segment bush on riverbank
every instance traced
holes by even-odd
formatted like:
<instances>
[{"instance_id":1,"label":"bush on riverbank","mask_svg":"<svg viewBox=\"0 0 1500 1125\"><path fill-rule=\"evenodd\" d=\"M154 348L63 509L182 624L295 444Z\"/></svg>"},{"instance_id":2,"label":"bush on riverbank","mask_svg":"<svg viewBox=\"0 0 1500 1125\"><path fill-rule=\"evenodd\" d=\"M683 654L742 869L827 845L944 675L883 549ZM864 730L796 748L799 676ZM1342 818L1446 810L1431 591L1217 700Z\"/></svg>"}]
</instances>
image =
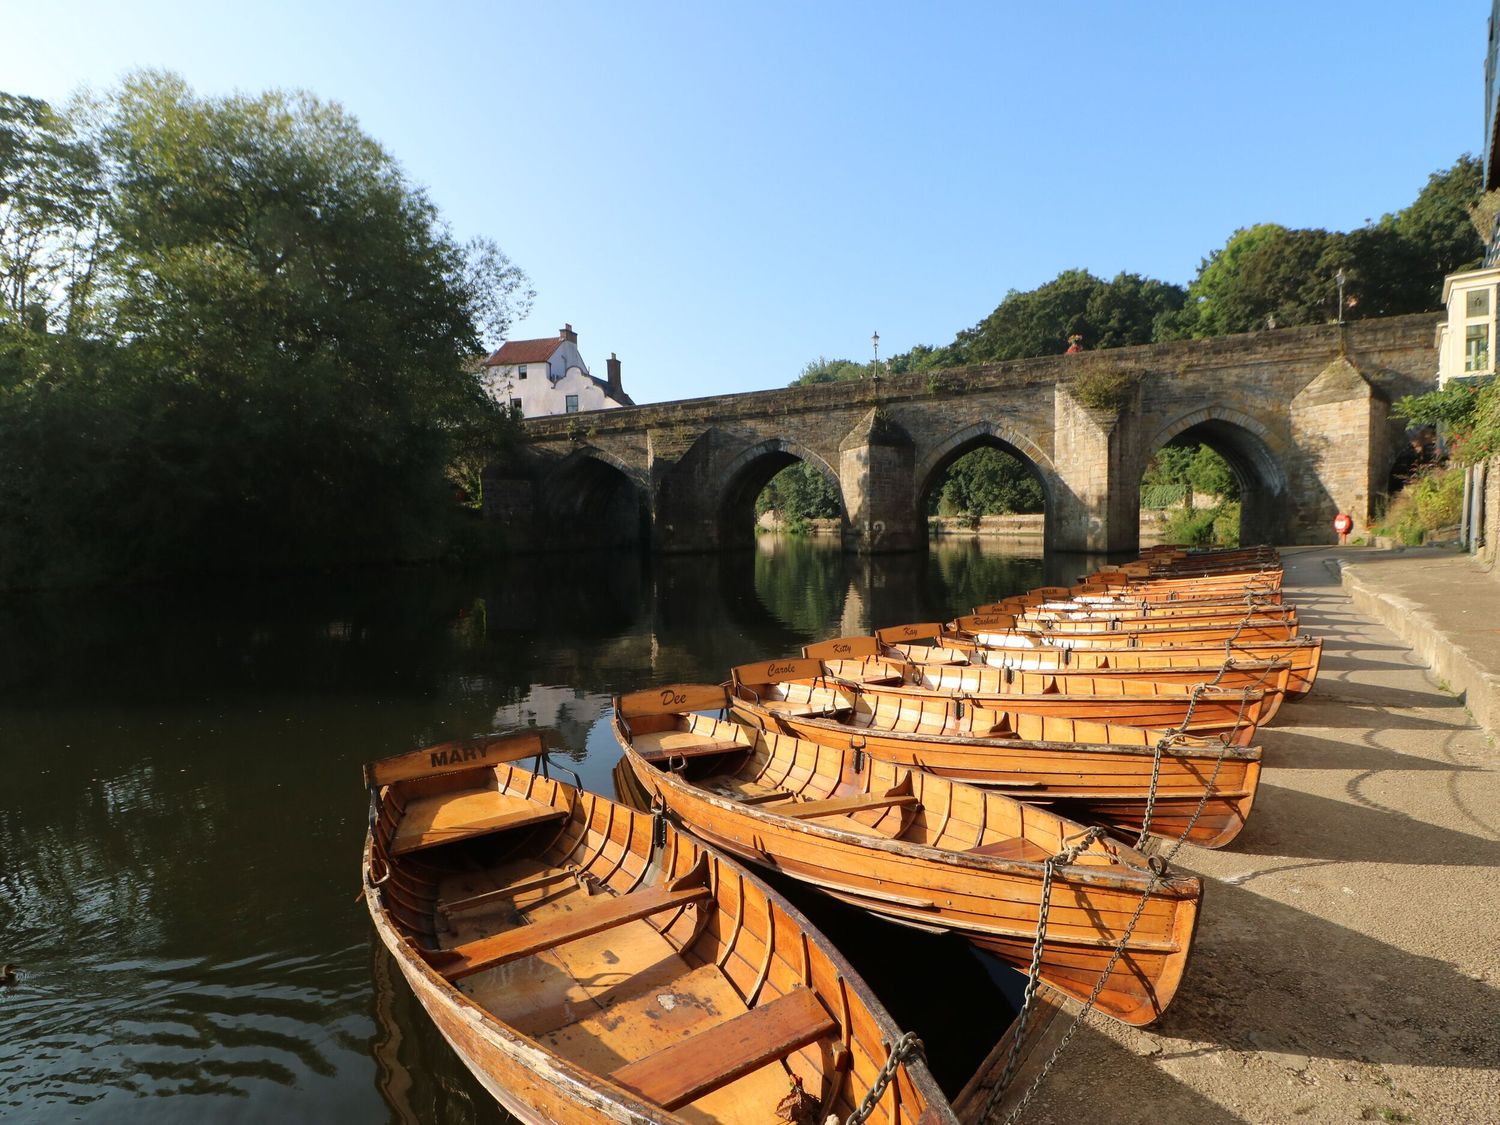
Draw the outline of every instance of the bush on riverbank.
<instances>
[{"instance_id":1,"label":"bush on riverbank","mask_svg":"<svg viewBox=\"0 0 1500 1125\"><path fill-rule=\"evenodd\" d=\"M1431 470L1417 477L1392 499L1385 514L1374 529L1375 534L1394 537L1404 544L1418 545L1438 531L1456 526L1460 521L1464 472L1462 467Z\"/></svg>"}]
</instances>

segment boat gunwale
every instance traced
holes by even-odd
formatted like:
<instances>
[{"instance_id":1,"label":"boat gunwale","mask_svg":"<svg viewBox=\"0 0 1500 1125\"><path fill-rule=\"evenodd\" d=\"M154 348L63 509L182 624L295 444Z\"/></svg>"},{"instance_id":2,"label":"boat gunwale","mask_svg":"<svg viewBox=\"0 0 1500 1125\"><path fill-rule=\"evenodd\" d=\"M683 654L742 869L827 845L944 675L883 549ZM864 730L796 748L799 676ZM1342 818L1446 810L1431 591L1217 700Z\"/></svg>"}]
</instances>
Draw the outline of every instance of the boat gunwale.
<instances>
[{"instance_id":1,"label":"boat gunwale","mask_svg":"<svg viewBox=\"0 0 1500 1125\"><path fill-rule=\"evenodd\" d=\"M616 736L627 755L669 781L672 788L685 791L725 813L748 816L752 821L791 828L845 845L854 845L945 866L983 871L1036 873L1042 870L1045 861L991 856L861 833L821 823L782 816L761 805L751 805L723 797L645 759L616 725ZM1068 882L1137 891L1153 876L1148 855L1110 836L1108 843L1118 856L1138 857L1143 862L1138 866L1119 860L1120 870L1103 870L1092 865L1064 864L1053 877ZM1196 875L1167 873L1157 876L1157 892L1168 891L1173 898L1192 898L1188 887L1201 882ZM875 758L894 769L921 772L924 776L923 784L962 785L966 783L906 765ZM1016 799L980 786L967 785L987 801L997 800L1023 804ZM794 735L745 728L752 737L766 732L797 741L805 741ZM725 751L731 753L756 750L754 743L744 745L743 751ZM1069 820L1052 812L1059 820Z\"/></svg>"}]
</instances>

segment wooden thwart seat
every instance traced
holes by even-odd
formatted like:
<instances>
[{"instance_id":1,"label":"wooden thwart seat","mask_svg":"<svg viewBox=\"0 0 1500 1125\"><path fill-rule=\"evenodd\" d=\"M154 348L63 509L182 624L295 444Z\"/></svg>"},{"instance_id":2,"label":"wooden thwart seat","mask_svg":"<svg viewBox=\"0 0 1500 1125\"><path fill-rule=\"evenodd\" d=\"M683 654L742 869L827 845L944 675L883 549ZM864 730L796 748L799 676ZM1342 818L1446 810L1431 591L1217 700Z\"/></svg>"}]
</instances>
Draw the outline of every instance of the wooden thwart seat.
<instances>
[{"instance_id":1,"label":"wooden thwart seat","mask_svg":"<svg viewBox=\"0 0 1500 1125\"><path fill-rule=\"evenodd\" d=\"M646 760L653 763L678 758L693 758L749 749L749 744L732 740L723 741L706 741L642 750L640 755Z\"/></svg>"},{"instance_id":2,"label":"wooden thwart seat","mask_svg":"<svg viewBox=\"0 0 1500 1125\"><path fill-rule=\"evenodd\" d=\"M811 989L797 989L612 1072L611 1080L670 1111L687 1104L802 1047L834 1030L837 1024Z\"/></svg>"},{"instance_id":3,"label":"wooden thwart seat","mask_svg":"<svg viewBox=\"0 0 1500 1125\"><path fill-rule=\"evenodd\" d=\"M567 810L490 789L472 787L413 799L405 807L390 844L391 855L399 855L448 842L562 818L567 815Z\"/></svg>"},{"instance_id":4,"label":"wooden thwart seat","mask_svg":"<svg viewBox=\"0 0 1500 1125\"><path fill-rule=\"evenodd\" d=\"M576 909L549 917L542 921L460 945L448 950L427 952L428 961L447 979L456 980L499 964L534 954L601 931L671 909L683 907L710 897L712 892L706 883L690 878L690 873L671 885L614 897L599 896Z\"/></svg>"},{"instance_id":5,"label":"wooden thwart seat","mask_svg":"<svg viewBox=\"0 0 1500 1125\"><path fill-rule=\"evenodd\" d=\"M909 807L918 804L918 799L906 784L883 794L859 794L816 800L797 802L773 806L771 810L781 815L797 819L809 819L846 814L866 810L893 807Z\"/></svg>"}]
</instances>

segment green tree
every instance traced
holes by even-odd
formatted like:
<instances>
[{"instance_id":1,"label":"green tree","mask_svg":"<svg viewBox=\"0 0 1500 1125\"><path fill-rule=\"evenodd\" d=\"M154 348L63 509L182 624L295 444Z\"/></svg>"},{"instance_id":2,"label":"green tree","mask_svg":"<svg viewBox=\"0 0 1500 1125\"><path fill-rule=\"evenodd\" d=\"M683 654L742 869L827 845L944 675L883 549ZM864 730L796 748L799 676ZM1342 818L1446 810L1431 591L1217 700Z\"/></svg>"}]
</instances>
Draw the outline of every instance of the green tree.
<instances>
[{"instance_id":1,"label":"green tree","mask_svg":"<svg viewBox=\"0 0 1500 1125\"><path fill-rule=\"evenodd\" d=\"M79 576L134 576L308 565L431 554L449 501L442 470L460 448L503 436L508 421L464 363L480 349L480 330L498 331L530 298L523 274L490 244L461 248L449 237L430 201L342 109L300 93L201 99L174 75L134 75L111 97L79 111L58 137L74 137L98 160L101 253L93 289L99 310L86 331L50 316L50 326L23 326L19 381L0 402L0 531L9 581L56 581L56 559L67 559ZM27 204L31 221L45 220L40 206Z\"/></svg>"},{"instance_id":2,"label":"green tree","mask_svg":"<svg viewBox=\"0 0 1500 1125\"><path fill-rule=\"evenodd\" d=\"M857 380L867 378L872 374L872 366L857 364L847 359L829 359L825 357L819 357L806 365L801 373L792 381L791 386L812 385Z\"/></svg>"},{"instance_id":3,"label":"green tree","mask_svg":"<svg viewBox=\"0 0 1500 1125\"><path fill-rule=\"evenodd\" d=\"M1150 342L1156 318L1181 307L1186 295L1182 287L1124 272L1107 282L1082 269L1064 270L1056 278L1031 291L1009 291L998 307L976 326L959 333L952 349L963 363L990 362L1065 352L1070 336L1081 335L1085 347L1098 349Z\"/></svg>"},{"instance_id":4,"label":"green tree","mask_svg":"<svg viewBox=\"0 0 1500 1125\"><path fill-rule=\"evenodd\" d=\"M840 511L838 497L821 472L804 462L800 461L784 469L771 480L757 498L755 509L757 515L774 510L785 524L795 529L805 524L808 519L836 518Z\"/></svg>"},{"instance_id":5,"label":"green tree","mask_svg":"<svg viewBox=\"0 0 1500 1125\"><path fill-rule=\"evenodd\" d=\"M1164 313L1156 323L1156 339L1215 336L1279 326L1325 323L1338 318L1337 271L1345 271L1345 319L1419 312L1438 307L1444 275L1475 264L1483 250L1468 212L1481 199L1479 163L1466 155L1449 168L1435 173L1409 207L1348 233L1262 224L1237 230L1224 245L1202 262L1183 309Z\"/></svg>"},{"instance_id":6,"label":"green tree","mask_svg":"<svg viewBox=\"0 0 1500 1125\"><path fill-rule=\"evenodd\" d=\"M999 449L981 447L959 457L950 467L941 486L935 490L929 507L938 514L980 516L997 514L1032 513L1044 511L1044 494L1038 481L1019 459Z\"/></svg>"}]
</instances>

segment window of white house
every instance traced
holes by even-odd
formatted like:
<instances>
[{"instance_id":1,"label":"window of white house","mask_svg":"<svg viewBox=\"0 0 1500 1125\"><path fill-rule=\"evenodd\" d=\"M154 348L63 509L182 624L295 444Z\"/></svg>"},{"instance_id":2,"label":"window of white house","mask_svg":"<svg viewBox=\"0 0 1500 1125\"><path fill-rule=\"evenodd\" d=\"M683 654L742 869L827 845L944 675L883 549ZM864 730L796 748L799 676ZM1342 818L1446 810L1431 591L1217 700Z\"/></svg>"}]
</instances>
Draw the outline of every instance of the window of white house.
<instances>
[{"instance_id":1,"label":"window of white house","mask_svg":"<svg viewBox=\"0 0 1500 1125\"><path fill-rule=\"evenodd\" d=\"M1465 327L1465 353L1464 370L1468 373L1489 371L1490 337L1490 328L1488 324L1470 324Z\"/></svg>"},{"instance_id":2,"label":"window of white house","mask_svg":"<svg viewBox=\"0 0 1500 1125\"><path fill-rule=\"evenodd\" d=\"M517 373L519 380L525 380L527 377L527 365L519 365Z\"/></svg>"},{"instance_id":3,"label":"window of white house","mask_svg":"<svg viewBox=\"0 0 1500 1125\"><path fill-rule=\"evenodd\" d=\"M579 400L578 395L574 394L565 395L565 413L575 413L579 411Z\"/></svg>"},{"instance_id":4,"label":"window of white house","mask_svg":"<svg viewBox=\"0 0 1500 1125\"><path fill-rule=\"evenodd\" d=\"M513 398L510 399L510 405L512 410L519 413L523 410L523 400L520 398Z\"/></svg>"}]
</instances>

